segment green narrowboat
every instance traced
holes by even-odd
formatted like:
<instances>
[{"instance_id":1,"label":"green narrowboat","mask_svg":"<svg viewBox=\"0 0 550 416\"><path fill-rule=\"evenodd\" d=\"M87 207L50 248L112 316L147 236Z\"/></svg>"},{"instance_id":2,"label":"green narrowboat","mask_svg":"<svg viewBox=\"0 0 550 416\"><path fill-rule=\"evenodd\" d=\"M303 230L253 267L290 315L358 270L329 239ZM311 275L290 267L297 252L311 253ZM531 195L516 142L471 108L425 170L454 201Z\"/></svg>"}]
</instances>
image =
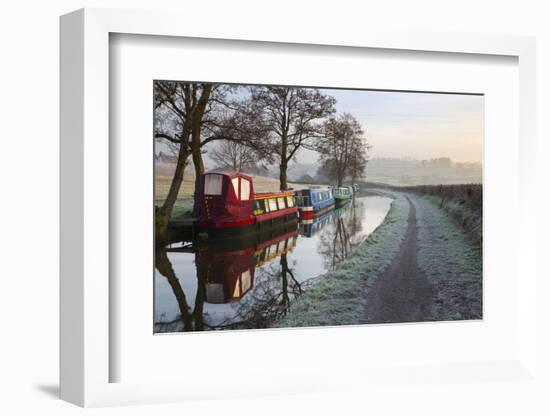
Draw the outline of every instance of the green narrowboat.
<instances>
[{"instance_id":1,"label":"green narrowboat","mask_svg":"<svg viewBox=\"0 0 550 416\"><path fill-rule=\"evenodd\" d=\"M353 189L350 185L346 187L336 187L333 189L333 193L335 201L336 206L341 206L345 204L351 200L353 196Z\"/></svg>"}]
</instances>

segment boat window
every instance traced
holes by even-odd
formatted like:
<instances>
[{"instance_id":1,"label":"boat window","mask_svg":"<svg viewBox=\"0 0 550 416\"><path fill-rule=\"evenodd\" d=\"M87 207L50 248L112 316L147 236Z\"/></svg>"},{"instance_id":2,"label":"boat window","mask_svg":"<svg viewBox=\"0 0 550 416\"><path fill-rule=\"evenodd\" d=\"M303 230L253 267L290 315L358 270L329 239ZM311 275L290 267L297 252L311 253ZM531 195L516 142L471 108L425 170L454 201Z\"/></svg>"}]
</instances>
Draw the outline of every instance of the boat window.
<instances>
[{"instance_id":1,"label":"boat window","mask_svg":"<svg viewBox=\"0 0 550 416\"><path fill-rule=\"evenodd\" d=\"M209 174L205 176L204 193L206 195L222 195L222 175L216 174Z\"/></svg>"},{"instance_id":2,"label":"boat window","mask_svg":"<svg viewBox=\"0 0 550 416\"><path fill-rule=\"evenodd\" d=\"M242 178L241 179L241 186L240 199L243 200L249 200L250 198L250 181L246 179Z\"/></svg>"},{"instance_id":3,"label":"boat window","mask_svg":"<svg viewBox=\"0 0 550 416\"><path fill-rule=\"evenodd\" d=\"M254 214L257 215L263 214L265 210L264 203L264 201L262 200L255 200L254 203Z\"/></svg>"},{"instance_id":4,"label":"boat window","mask_svg":"<svg viewBox=\"0 0 550 416\"><path fill-rule=\"evenodd\" d=\"M277 204L275 199L273 198L271 199L269 199L269 205L270 211L277 211Z\"/></svg>"},{"instance_id":5,"label":"boat window","mask_svg":"<svg viewBox=\"0 0 550 416\"><path fill-rule=\"evenodd\" d=\"M287 199L287 203L288 207L293 207L294 205L294 197L292 196L288 196Z\"/></svg>"},{"instance_id":6,"label":"boat window","mask_svg":"<svg viewBox=\"0 0 550 416\"><path fill-rule=\"evenodd\" d=\"M239 180L238 178L234 178L232 179L231 180L231 184L232 182L233 189L237 198L239 197Z\"/></svg>"},{"instance_id":7,"label":"boat window","mask_svg":"<svg viewBox=\"0 0 550 416\"><path fill-rule=\"evenodd\" d=\"M278 205L279 209L285 209L286 207L285 202L285 198L281 197L279 197L278 199L277 197Z\"/></svg>"}]
</instances>

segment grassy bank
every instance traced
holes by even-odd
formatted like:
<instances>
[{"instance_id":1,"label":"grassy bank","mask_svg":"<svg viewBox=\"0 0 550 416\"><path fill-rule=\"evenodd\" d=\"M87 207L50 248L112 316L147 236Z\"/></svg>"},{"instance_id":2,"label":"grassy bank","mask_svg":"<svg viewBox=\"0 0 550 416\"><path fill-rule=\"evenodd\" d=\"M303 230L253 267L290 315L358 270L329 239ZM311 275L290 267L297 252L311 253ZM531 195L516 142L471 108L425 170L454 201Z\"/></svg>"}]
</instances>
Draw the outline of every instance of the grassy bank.
<instances>
[{"instance_id":1,"label":"grassy bank","mask_svg":"<svg viewBox=\"0 0 550 416\"><path fill-rule=\"evenodd\" d=\"M368 183L364 185L367 189L373 187L386 189L394 191L401 191L424 197L430 200L437 206L448 214L462 229L475 244L482 246L482 227L483 189L481 184L439 185L399 186L395 186L384 184L372 183Z\"/></svg>"},{"instance_id":2,"label":"grassy bank","mask_svg":"<svg viewBox=\"0 0 550 416\"><path fill-rule=\"evenodd\" d=\"M406 230L409 211L409 205L403 194L395 193L391 208L382 224L334 271L317 278L315 284L302 296L293 303L288 313L276 326L281 327L286 327L358 324L365 323L365 303L363 294L365 290L389 265L398 252Z\"/></svg>"},{"instance_id":3,"label":"grassy bank","mask_svg":"<svg viewBox=\"0 0 550 416\"><path fill-rule=\"evenodd\" d=\"M473 243L469 234L459 227L454 219L449 214L453 209L458 211L465 210L460 204L452 208L457 202L448 200L447 208L440 208L440 200L431 196L424 196L412 195L411 197L417 209L418 241L418 265L424 272L433 289L433 297L430 307L431 318L437 320L447 320L478 319L482 318L482 250L480 245Z\"/></svg>"},{"instance_id":4,"label":"grassy bank","mask_svg":"<svg viewBox=\"0 0 550 416\"><path fill-rule=\"evenodd\" d=\"M192 218L193 210L193 198L186 198L184 199L179 199L175 202L172 213L172 221L176 221L188 218ZM162 201L157 201L157 206L160 206L162 203Z\"/></svg>"},{"instance_id":5,"label":"grassy bank","mask_svg":"<svg viewBox=\"0 0 550 416\"><path fill-rule=\"evenodd\" d=\"M466 184L462 185L426 185L401 188L414 194L425 196L432 200L438 207L446 212L467 234L472 241L481 246L482 242L482 185L478 184Z\"/></svg>"}]
</instances>

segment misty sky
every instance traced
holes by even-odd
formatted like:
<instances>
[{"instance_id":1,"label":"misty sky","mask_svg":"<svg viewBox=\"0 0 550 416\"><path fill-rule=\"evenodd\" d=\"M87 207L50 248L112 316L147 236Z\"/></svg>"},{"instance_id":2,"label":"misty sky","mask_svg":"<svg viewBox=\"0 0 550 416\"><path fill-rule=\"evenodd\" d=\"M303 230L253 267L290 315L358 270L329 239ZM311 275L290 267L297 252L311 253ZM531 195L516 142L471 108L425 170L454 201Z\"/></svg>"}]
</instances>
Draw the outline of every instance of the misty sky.
<instances>
[{"instance_id":1,"label":"misty sky","mask_svg":"<svg viewBox=\"0 0 550 416\"><path fill-rule=\"evenodd\" d=\"M348 112L358 119L363 128L367 142L373 146L370 152L370 158L404 158L421 160L442 157L449 157L456 162L481 162L483 157L483 96L475 95L442 94L407 92L398 92L355 90L321 89L324 94L334 96L337 101L337 113ZM296 162L309 164L317 162L318 153L301 148L297 155ZM242 97L247 95L246 89L242 88L235 94Z\"/></svg>"},{"instance_id":2,"label":"misty sky","mask_svg":"<svg viewBox=\"0 0 550 416\"><path fill-rule=\"evenodd\" d=\"M371 158L380 158L384 157L399 158L426 159L441 157L448 157L457 162L481 162L483 143L483 96L469 95L415 93L325 89L323 93L336 97L338 112L349 112L359 120L363 127L368 142L372 145ZM312 163L318 156L312 152L302 151L298 157L298 163Z\"/></svg>"}]
</instances>

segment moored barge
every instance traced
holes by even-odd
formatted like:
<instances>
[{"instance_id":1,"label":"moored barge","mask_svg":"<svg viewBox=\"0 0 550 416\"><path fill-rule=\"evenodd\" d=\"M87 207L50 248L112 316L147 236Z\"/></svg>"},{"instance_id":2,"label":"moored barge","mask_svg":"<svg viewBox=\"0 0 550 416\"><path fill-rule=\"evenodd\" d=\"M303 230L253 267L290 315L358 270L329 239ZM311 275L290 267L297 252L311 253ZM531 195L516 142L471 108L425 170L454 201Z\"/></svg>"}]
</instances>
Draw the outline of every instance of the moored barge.
<instances>
[{"instance_id":1,"label":"moored barge","mask_svg":"<svg viewBox=\"0 0 550 416\"><path fill-rule=\"evenodd\" d=\"M347 187L337 187L333 188L333 190L335 202L337 206L341 206L349 202L353 197L353 187L349 186L345 186Z\"/></svg>"},{"instance_id":2,"label":"moored barge","mask_svg":"<svg viewBox=\"0 0 550 416\"><path fill-rule=\"evenodd\" d=\"M239 172L221 171L212 171L202 175L200 183L199 206L199 216L197 226L197 236L202 239L210 239L229 238L254 232L261 231L296 220L297 216L297 209L293 190L273 192L255 193L251 176Z\"/></svg>"},{"instance_id":3,"label":"moored barge","mask_svg":"<svg viewBox=\"0 0 550 416\"><path fill-rule=\"evenodd\" d=\"M320 215L333 209L335 205L335 201L331 189L327 187L311 187L309 188L295 191L296 200L296 204L298 208L300 219L310 219Z\"/></svg>"}]
</instances>

